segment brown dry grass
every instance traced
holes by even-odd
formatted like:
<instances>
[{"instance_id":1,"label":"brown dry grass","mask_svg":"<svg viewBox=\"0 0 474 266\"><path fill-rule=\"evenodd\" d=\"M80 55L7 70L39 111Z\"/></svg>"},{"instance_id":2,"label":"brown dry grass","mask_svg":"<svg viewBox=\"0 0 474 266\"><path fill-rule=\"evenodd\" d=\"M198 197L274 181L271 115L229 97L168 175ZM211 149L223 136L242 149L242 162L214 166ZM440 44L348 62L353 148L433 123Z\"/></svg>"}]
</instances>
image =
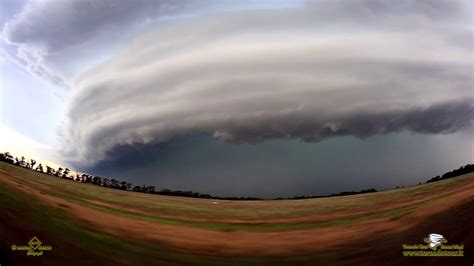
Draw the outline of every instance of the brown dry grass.
<instances>
[{"instance_id":1,"label":"brown dry grass","mask_svg":"<svg viewBox=\"0 0 474 266\"><path fill-rule=\"evenodd\" d=\"M38 188L49 189L46 185L39 184L23 176L13 173L8 173L2 170L0 174L0 183L37 198L43 205L56 207L62 205L68 207L68 213L76 219L93 226L99 231L122 238L132 238L138 241L146 241L152 243L159 242L175 249L198 254L225 256L247 255L258 256L284 256L313 253L332 249L348 243L356 243L370 240L387 233L399 233L416 227L428 220L433 216L464 204L474 203L474 183L472 178L441 190L435 196L443 198L434 204L409 213L399 219L391 219L387 217L371 217L346 224L336 224L320 228L301 229L278 232L225 232L178 225L162 224L154 222L138 220L107 213L40 192ZM375 209L386 210L432 200L434 195L423 195L408 199L395 198L390 201L380 205L338 211L334 213L312 214L300 217L256 219L255 223L262 223L282 222L289 223L328 220L343 217L349 215L369 213ZM243 223L252 221L232 218L218 217L208 217L203 220L215 220L232 223ZM120 209L121 206L95 201L88 201L92 203ZM139 209L124 208L127 210L140 212ZM193 219L190 215L185 219Z\"/></svg>"}]
</instances>

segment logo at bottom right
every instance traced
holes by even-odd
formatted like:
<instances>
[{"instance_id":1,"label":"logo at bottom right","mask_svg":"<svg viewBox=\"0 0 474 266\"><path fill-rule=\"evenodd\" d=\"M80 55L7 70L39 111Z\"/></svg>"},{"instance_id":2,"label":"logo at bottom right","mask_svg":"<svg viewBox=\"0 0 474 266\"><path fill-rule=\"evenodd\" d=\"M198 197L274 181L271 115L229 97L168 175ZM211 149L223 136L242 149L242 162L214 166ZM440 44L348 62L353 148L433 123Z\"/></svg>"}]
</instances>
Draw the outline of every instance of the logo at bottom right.
<instances>
[{"instance_id":1,"label":"logo at bottom right","mask_svg":"<svg viewBox=\"0 0 474 266\"><path fill-rule=\"evenodd\" d=\"M443 235L435 233L431 233L429 236L423 239L426 244L402 244L403 256L420 256L424 257L445 256L452 256L457 257L464 256L464 244L452 244L448 245L446 244L448 241Z\"/></svg>"}]
</instances>

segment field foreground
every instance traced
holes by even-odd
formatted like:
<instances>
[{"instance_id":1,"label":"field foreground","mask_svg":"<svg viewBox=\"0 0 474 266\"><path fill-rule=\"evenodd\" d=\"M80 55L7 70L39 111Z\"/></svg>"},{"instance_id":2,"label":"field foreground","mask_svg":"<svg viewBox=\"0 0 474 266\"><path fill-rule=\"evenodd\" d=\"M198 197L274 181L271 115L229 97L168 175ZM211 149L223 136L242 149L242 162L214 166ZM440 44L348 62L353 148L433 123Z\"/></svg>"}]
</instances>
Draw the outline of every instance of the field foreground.
<instances>
[{"instance_id":1,"label":"field foreground","mask_svg":"<svg viewBox=\"0 0 474 266\"><path fill-rule=\"evenodd\" d=\"M172 197L122 191L64 180L0 162L0 265L98 265L203 264L224 265L257 264L276 265L313 264L352 265L358 264L379 265L421 264L426 265L473 265L474 258L474 173L447 180L395 190L352 196L299 200L231 201ZM440 233L452 244L464 244L464 257L402 257L402 244L424 244L423 239L431 233ZM25 245L34 236L53 248L40 256L27 256L25 251L12 250L11 245Z\"/></svg>"}]
</instances>

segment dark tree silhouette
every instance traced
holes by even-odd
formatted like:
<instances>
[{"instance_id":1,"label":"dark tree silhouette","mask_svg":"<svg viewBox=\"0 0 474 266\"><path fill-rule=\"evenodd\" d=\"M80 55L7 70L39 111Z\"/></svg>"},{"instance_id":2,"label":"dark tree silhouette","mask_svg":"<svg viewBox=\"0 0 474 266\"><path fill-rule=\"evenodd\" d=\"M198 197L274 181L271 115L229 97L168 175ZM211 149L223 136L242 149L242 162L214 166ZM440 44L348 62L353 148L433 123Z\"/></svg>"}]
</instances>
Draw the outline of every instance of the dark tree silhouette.
<instances>
[{"instance_id":1,"label":"dark tree silhouette","mask_svg":"<svg viewBox=\"0 0 474 266\"><path fill-rule=\"evenodd\" d=\"M119 188L119 181L115 179L112 178L110 181L110 187L113 188Z\"/></svg>"},{"instance_id":2,"label":"dark tree silhouette","mask_svg":"<svg viewBox=\"0 0 474 266\"><path fill-rule=\"evenodd\" d=\"M41 162L36 168L35 170L39 172L43 173L43 168Z\"/></svg>"},{"instance_id":3,"label":"dark tree silhouette","mask_svg":"<svg viewBox=\"0 0 474 266\"><path fill-rule=\"evenodd\" d=\"M37 162L33 159L30 159L31 163L30 162L31 168L29 169L32 169Z\"/></svg>"},{"instance_id":4,"label":"dark tree silhouette","mask_svg":"<svg viewBox=\"0 0 474 266\"><path fill-rule=\"evenodd\" d=\"M63 174L62 173L62 178L66 179L70 179L71 178L67 175L70 173L70 169L66 168L65 167Z\"/></svg>"},{"instance_id":5,"label":"dark tree silhouette","mask_svg":"<svg viewBox=\"0 0 474 266\"><path fill-rule=\"evenodd\" d=\"M56 171L53 167L45 166L47 170L45 174L65 178L79 182L89 183L94 185L107 187L115 189L130 190L138 192L163 195L176 196L199 198L233 200L261 200L260 198L252 197L218 197L191 191L174 191L167 189L156 191L155 186L148 186L144 184L141 186L135 186L131 183L114 179L104 178L83 173L83 174L76 173L76 178L69 177L70 169L61 167ZM32 170L36 164L35 160L31 159L31 163L25 162L25 157L21 157L21 161L18 157L14 157L8 152L0 153L0 161ZM434 182L474 172L474 164L468 164L455 170L446 173L439 177L439 175L428 180L427 183ZM358 191L349 191L323 196L296 196L292 198L285 198L288 199L301 199L327 197L351 195L378 192L375 188ZM43 167L40 163L35 170L43 173ZM279 200L284 198L276 198Z\"/></svg>"},{"instance_id":6,"label":"dark tree silhouette","mask_svg":"<svg viewBox=\"0 0 474 266\"><path fill-rule=\"evenodd\" d=\"M63 168L59 167L55 174L57 177L61 177Z\"/></svg>"},{"instance_id":7,"label":"dark tree silhouette","mask_svg":"<svg viewBox=\"0 0 474 266\"><path fill-rule=\"evenodd\" d=\"M468 164L466 165L461 167L455 170L448 172L444 174L440 177L439 175L428 180L427 183L429 183L447 179L458 176L473 172L474 172L474 164Z\"/></svg>"},{"instance_id":8,"label":"dark tree silhouette","mask_svg":"<svg viewBox=\"0 0 474 266\"><path fill-rule=\"evenodd\" d=\"M129 184L125 181L121 181L120 184L119 188L123 190L126 190L127 188L127 184Z\"/></svg>"},{"instance_id":9,"label":"dark tree silhouette","mask_svg":"<svg viewBox=\"0 0 474 266\"><path fill-rule=\"evenodd\" d=\"M102 178L98 176L94 176L92 182L95 186L96 185L101 186L102 184Z\"/></svg>"},{"instance_id":10,"label":"dark tree silhouette","mask_svg":"<svg viewBox=\"0 0 474 266\"><path fill-rule=\"evenodd\" d=\"M0 156L0 161L3 161L10 164L14 164L14 160L12 155L8 152L4 152L6 153L1 153Z\"/></svg>"},{"instance_id":11,"label":"dark tree silhouette","mask_svg":"<svg viewBox=\"0 0 474 266\"><path fill-rule=\"evenodd\" d=\"M55 175L55 170L52 168L48 166L46 166L47 170L47 174L50 175Z\"/></svg>"},{"instance_id":12,"label":"dark tree silhouette","mask_svg":"<svg viewBox=\"0 0 474 266\"><path fill-rule=\"evenodd\" d=\"M82 173L84 174L81 174L80 182L82 182L86 183L87 181L87 176L89 175Z\"/></svg>"},{"instance_id":13,"label":"dark tree silhouette","mask_svg":"<svg viewBox=\"0 0 474 266\"><path fill-rule=\"evenodd\" d=\"M146 188L146 192L149 193L154 193L156 188L155 186L147 186Z\"/></svg>"}]
</instances>

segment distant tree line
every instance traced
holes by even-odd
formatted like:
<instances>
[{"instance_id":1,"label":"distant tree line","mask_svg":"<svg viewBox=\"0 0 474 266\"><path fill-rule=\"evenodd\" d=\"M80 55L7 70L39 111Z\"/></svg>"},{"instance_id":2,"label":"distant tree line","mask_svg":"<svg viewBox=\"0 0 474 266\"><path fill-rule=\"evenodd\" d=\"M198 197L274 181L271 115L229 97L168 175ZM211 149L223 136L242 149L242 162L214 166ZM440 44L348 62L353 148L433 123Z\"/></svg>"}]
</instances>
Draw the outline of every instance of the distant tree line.
<instances>
[{"instance_id":1,"label":"distant tree line","mask_svg":"<svg viewBox=\"0 0 474 266\"><path fill-rule=\"evenodd\" d=\"M444 174L441 176L436 176L428 180L426 183L429 183L447 179L470 173L474 172L474 164L468 164L466 165L461 167L455 170L453 170Z\"/></svg>"},{"instance_id":2,"label":"distant tree line","mask_svg":"<svg viewBox=\"0 0 474 266\"><path fill-rule=\"evenodd\" d=\"M74 177L70 175L71 169L60 167L56 169L46 165L43 167L42 163L37 164L37 161L33 159L28 160L22 156L21 158L15 157L8 152L0 153L0 161L4 162L28 169L60 178L71 180L77 182L86 183L103 187L122 190L161 195L211 199L230 200L262 200L261 198L255 197L222 197L190 191L183 191L179 190L175 191L167 189L156 190L156 187L147 185L135 186L130 182L118 180L113 178L106 178L98 176L94 176L83 173L76 173ZM308 196L297 196L290 198L276 198L276 200L291 199L305 199L344 196L369 193L377 192L377 190L373 188L369 189L356 191L348 191L322 196L318 195ZM474 172L474 164L468 164L455 170L446 173L441 176L437 176L432 178L426 182L429 183L454 177Z\"/></svg>"},{"instance_id":3,"label":"distant tree line","mask_svg":"<svg viewBox=\"0 0 474 266\"><path fill-rule=\"evenodd\" d=\"M329 197L342 196L346 196L360 194L370 193L377 192L377 190L373 188L364 190L356 191L347 191L338 193L334 193L329 195L324 195L302 196L297 196L287 199L302 199L321 198ZM280 199L285 199L283 198L277 198Z\"/></svg>"},{"instance_id":4,"label":"distant tree line","mask_svg":"<svg viewBox=\"0 0 474 266\"><path fill-rule=\"evenodd\" d=\"M451 178L455 177L474 172L474 164L468 164L466 165L446 173L441 176L439 176L439 175L428 180L426 183L430 183ZM323 196L316 195L312 196L296 196L292 198L287 198L290 199L301 199L322 198L327 197L344 196L369 193L377 192L377 190L373 188L370 188L372 189L368 189L359 191L352 191L342 192L334 194ZM404 187L397 186L396 189L402 188ZM276 198L279 199L286 199L284 198ZM422 183L418 183L419 185Z\"/></svg>"},{"instance_id":5,"label":"distant tree line","mask_svg":"<svg viewBox=\"0 0 474 266\"><path fill-rule=\"evenodd\" d=\"M86 183L103 187L122 190L145 193L161 195L176 196L198 198L232 200L261 200L261 198L253 197L222 197L190 191L183 191L179 190L175 191L167 189L156 190L156 186L140 185L142 186L134 185L129 182L119 180L112 178L106 178L98 176L95 176L84 173L76 173L75 176L70 175L71 170L68 168L59 167L58 169L45 165L39 164L34 159L28 160L22 156L21 158L15 157L8 152L0 153L0 161L1 161L31 170L60 178L71 180L77 182Z\"/></svg>"}]
</instances>

